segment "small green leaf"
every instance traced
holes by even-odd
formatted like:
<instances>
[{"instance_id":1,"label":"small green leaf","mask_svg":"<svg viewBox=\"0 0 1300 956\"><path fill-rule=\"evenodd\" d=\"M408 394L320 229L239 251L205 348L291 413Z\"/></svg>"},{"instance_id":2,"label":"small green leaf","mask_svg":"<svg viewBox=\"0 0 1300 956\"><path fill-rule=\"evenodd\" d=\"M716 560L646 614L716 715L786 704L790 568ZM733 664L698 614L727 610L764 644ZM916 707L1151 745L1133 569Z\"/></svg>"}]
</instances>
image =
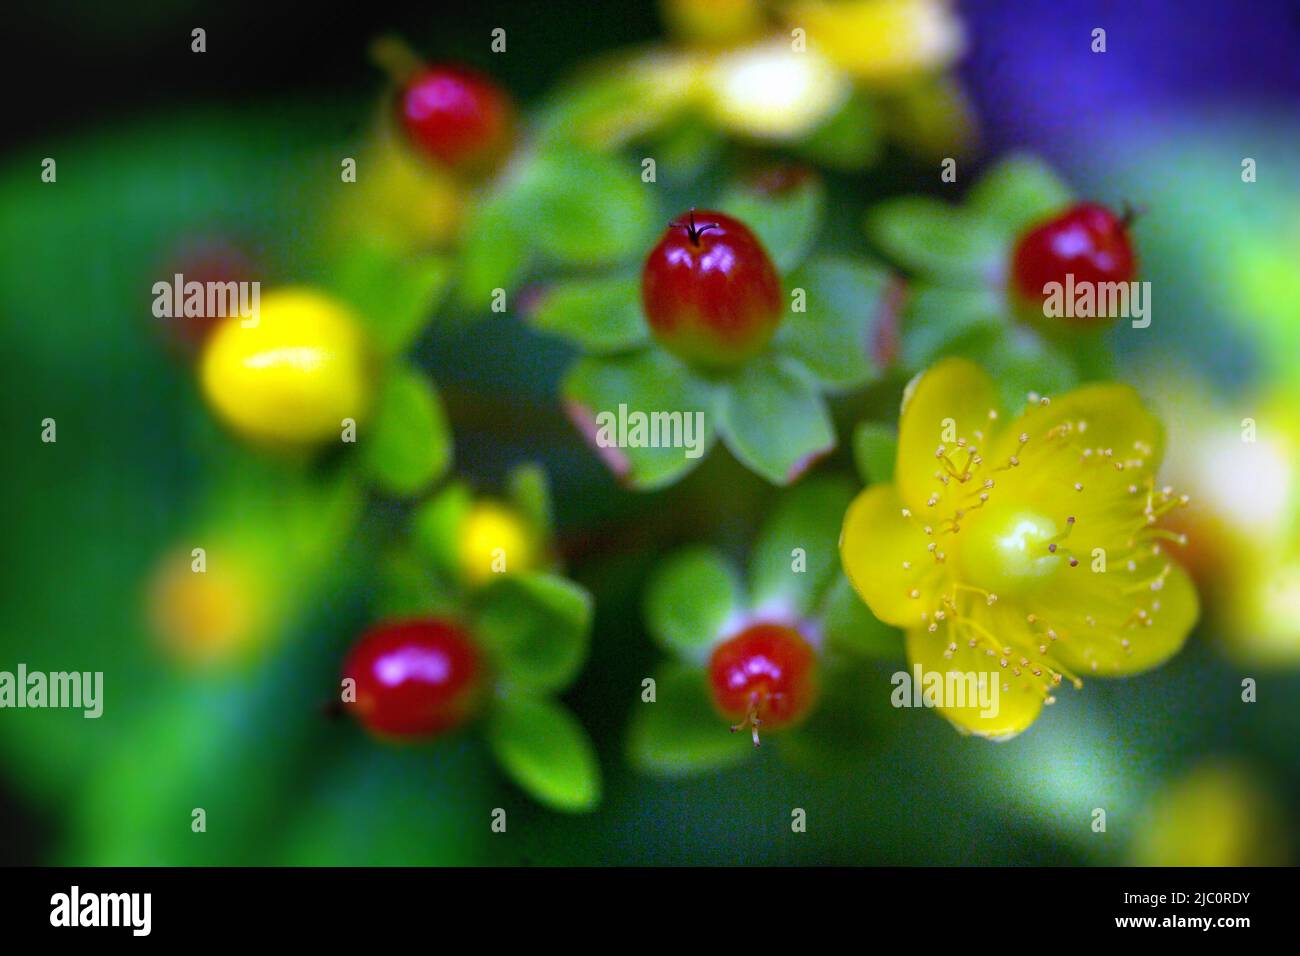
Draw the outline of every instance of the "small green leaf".
<instances>
[{"instance_id":1,"label":"small green leaf","mask_svg":"<svg viewBox=\"0 0 1300 956\"><path fill-rule=\"evenodd\" d=\"M507 492L510 502L524 517L541 539L549 539L552 529L552 506L549 482L543 468L534 464L524 464L512 469L507 479Z\"/></svg>"},{"instance_id":2,"label":"small green leaf","mask_svg":"<svg viewBox=\"0 0 1300 956\"><path fill-rule=\"evenodd\" d=\"M529 239L521 224L526 213L521 209L520 198L511 191L495 195L484 201L466 225L458 272L458 299L465 308L484 313L490 311L495 290L502 289L508 293L516 288L528 270L531 258Z\"/></svg>"},{"instance_id":3,"label":"small green leaf","mask_svg":"<svg viewBox=\"0 0 1300 956\"><path fill-rule=\"evenodd\" d=\"M715 429L710 412L714 404L714 389L665 351L652 347L630 354L614 356L588 356L578 359L565 376L563 391L570 417L620 480L639 490L648 490L670 485L696 467L715 442ZM657 439L658 448L648 444Z\"/></svg>"},{"instance_id":4,"label":"small green leaf","mask_svg":"<svg viewBox=\"0 0 1300 956\"><path fill-rule=\"evenodd\" d=\"M788 291L804 290L804 311L790 312L777 332L777 347L786 354L796 357L826 385L844 389L858 387L875 377L876 369L869 353L872 331L882 309L889 278L880 268L845 258L821 258L809 261L790 278Z\"/></svg>"},{"instance_id":5,"label":"small green leaf","mask_svg":"<svg viewBox=\"0 0 1300 956\"><path fill-rule=\"evenodd\" d=\"M699 546L679 552L660 565L651 579L645 598L645 613L650 631L664 646L692 660L701 661L712 643L721 636L725 622L743 602L743 590L734 566L715 549Z\"/></svg>"},{"instance_id":6,"label":"small green leaf","mask_svg":"<svg viewBox=\"0 0 1300 956\"><path fill-rule=\"evenodd\" d=\"M655 672L655 702L640 701L636 704L629 731L629 756L633 764L642 771L670 777L679 777L736 764L750 755L753 749L749 736L730 733L728 722L713 708L704 668L683 663L664 665Z\"/></svg>"},{"instance_id":7,"label":"small green leaf","mask_svg":"<svg viewBox=\"0 0 1300 956\"><path fill-rule=\"evenodd\" d=\"M853 456L859 474L865 484L892 482L897 452L897 433L894 427L881 423L864 421L858 424L853 434Z\"/></svg>"},{"instance_id":8,"label":"small green leaf","mask_svg":"<svg viewBox=\"0 0 1300 956\"><path fill-rule=\"evenodd\" d=\"M822 614L823 632L829 647L859 656L895 661L905 656L902 637L899 631L879 621L856 593L844 573L838 573L828 592Z\"/></svg>"},{"instance_id":9,"label":"small green leaf","mask_svg":"<svg viewBox=\"0 0 1300 956\"><path fill-rule=\"evenodd\" d=\"M472 495L467 485L458 481L450 484L415 509L411 523L413 542L423 555L433 560L438 567L451 576L460 572L459 556L461 526L472 505Z\"/></svg>"},{"instance_id":10,"label":"small green leaf","mask_svg":"<svg viewBox=\"0 0 1300 956\"><path fill-rule=\"evenodd\" d=\"M758 236L779 271L783 273L795 267L805 258L817 236L825 214L825 188L820 178L809 176L796 184L775 194L762 193L748 186L733 187L718 202L718 209L742 221Z\"/></svg>"},{"instance_id":11,"label":"small green leaf","mask_svg":"<svg viewBox=\"0 0 1300 956\"><path fill-rule=\"evenodd\" d=\"M336 281L339 294L355 307L378 354L388 357L403 352L418 334L435 310L450 282L451 268L445 257L428 255L413 257L402 255L380 243L372 242L356 244L342 260Z\"/></svg>"},{"instance_id":12,"label":"small green leaf","mask_svg":"<svg viewBox=\"0 0 1300 956\"><path fill-rule=\"evenodd\" d=\"M868 217L868 233L891 259L914 273L950 285L977 286L993 284L1001 273L1008 251L1005 238L999 229L952 205L931 197L904 197L889 201L875 208Z\"/></svg>"},{"instance_id":13,"label":"small green leaf","mask_svg":"<svg viewBox=\"0 0 1300 956\"><path fill-rule=\"evenodd\" d=\"M902 361L905 368L919 370L948 355L966 354L971 341L986 341L1000 335L1006 324L1005 311L1005 297L989 288L950 288L923 286L913 290L907 302L903 318Z\"/></svg>"},{"instance_id":14,"label":"small green leaf","mask_svg":"<svg viewBox=\"0 0 1300 956\"><path fill-rule=\"evenodd\" d=\"M541 330L562 336L595 353L619 351L643 344L648 340L649 332L642 310L638 277L629 275L569 280L557 283L546 290L539 306L531 318L531 323Z\"/></svg>"},{"instance_id":15,"label":"small green leaf","mask_svg":"<svg viewBox=\"0 0 1300 956\"><path fill-rule=\"evenodd\" d=\"M384 378L372 420L371 432L363 447L363 460L367 475L386 491L394 495L407 496L417 493L443 474L450 465L452 454L451 437L444 410L437 392L424 374L406 365L398 364L391 368Z\"/></svg>"},{"instance_id":16,"label":"small green leaf","mask_svg":"<svg viewBox=\"0 0 1300 956\"><path fill-rule=\"evenodd\" d=\"M588 267L612 264L644 252L661 222L649 189L641 182L637 168L625 160L592 152L565 149L537 156L518 187L522 201L517 208L521 228L526 229L534 251L562 265Z\"/></svg>"},{"instance_id":17,"label":"small green leaf","mask_svg":"<svg viewBox=\"0 0 1300 956\"><path fill-rule=\"evenodd\" d=\"M813 614L839 564L838 542L845 512L855 493L854 484L845 478L815 478L804 482L782 495L776 508L762 527L751 558L750 577L754 605L761 606L774 601L801 615Z\"/></svg>"},{"instance_id":18,"label":"small green leaf","mask_svg":"<svg viewBox=\"0 0 1300 956\"><path fill-rule=\"evenodd\" d=\"M770 482L782 486L792 483L816 460L835 448L836 436L826 405L805 372L768 356L749 363L730 384L719 404L718 429L726 445L737 459Z\"/></svg>"},{"instance_id":19,"label":"small green leaf","mask_svg":"<svg viewBox=\"0 0 1300 956\"><path fill-rule=\"evenodd\" d=\"M486 588L476 621L478 633L495 658L504 677L514 685L537 691L557 691L567 686L576 676L586 656L592 616L591 596L580 586L557 575L534 572L521 572L500 576Z\"/></svg>"},{"instance_id":20,"label":"small green leaf","mask_svg":"<svg viewBox=\"0 0 1300 956\"><path fill-rule=\"evenodd\" d=\"M490 746L504 770L521 788L547 807L562 812L582 812L595 809L601 798L601 774L595 751L585 730L565 708L551 700L521 695L510 695L498 701L488 721L487 735Z\"/></svg>"},{"instance_id":21,"label":"small green leaf","mask_svg":"<svg viewBox=\"0 0 1300 956\"><path fill-rule=\"evenodd\" d=\"M810 136L796 147L801 154L823 166L842 171L858 171L868 168L879 159L881 143L882 122L877 110L870 100L863 96L853 96L846 102L845 106L813 131Z\"/></svg>"},{"instance_id":22,"label":"small green leaf","mask_svg":"<svg viewBox=\"0 0 1300 956\"><path fill-rule=\"evenodd\" d=\"M972 188L966 199L966 206L972 212L997 225L1007 235L1017 234L1037 222L1062 211L1073 201L1070 190L1049 166L1039 158L1023 154L1005 158L989 170Z\"/></svg>"}]
</instances>

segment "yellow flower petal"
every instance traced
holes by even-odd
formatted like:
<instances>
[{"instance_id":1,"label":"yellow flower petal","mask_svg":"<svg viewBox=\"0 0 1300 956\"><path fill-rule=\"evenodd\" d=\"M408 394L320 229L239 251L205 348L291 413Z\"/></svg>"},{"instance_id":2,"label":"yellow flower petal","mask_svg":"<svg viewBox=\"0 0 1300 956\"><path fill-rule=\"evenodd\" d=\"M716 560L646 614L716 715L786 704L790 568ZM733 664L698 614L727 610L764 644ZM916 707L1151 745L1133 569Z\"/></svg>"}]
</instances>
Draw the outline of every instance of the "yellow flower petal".
<instances>
[{"instance_id":1,"label":"yellow flower petal","mask_svg":"<svg viewBox=\"0 0 1300 956\"><path fill-rule=\"evenodd\" d=\"M994 644L951 621L932 632L923 627L909 630L906 637L907 657L913 668L920 666L923 676L932 672L943 675L943 688L937 709L961 731L996 740L1005 740L1023 731L1037 719L1050 686L1046 677L1032 674L1033 665L1021 666L1017 657L989 653ZM1011 631L1024 629L1009 611L992 608L981 614L980 630L1004 638ZM984 684L983 698L979 693L980 681ZM976 647L970 647L971 638L976 640Z\"/></svg>"},{"instance_id":2,"label":"yellow flower petal","mask_svg":"<svg viewBox=\"0 0 1300 956\"><path fill-rule=\"evenodd\" d=\"M892 84L947 67L960 53L965 42L961 25L946 0L847 0L831 3L818 0L792 4L784 14L790 27L805 29L809 48L821 51L839 66L864 81L877 84Z\"/></svg>"},{"instance_id":3,"label":"yellow flower petal","mask_svg":"<svg viewBox=\"0 0 1300 956\"><path fill-rule=\"evenodd\" d=\"M1200 614L1197 593L1185 570L1167 560L1148 560L1138 564L1132 573L1120 566L1099 574L1083 567L1071 570L1071 584L1029 605L1037 620L1037 641L1047 640L1051 657L1080 677L1133 675L1159 666L1180 650ZM1053 641L1048 633L1049 629L1057 635Z\"/></svg>"},{"instance_id":4,"label":"yellow flower petal","mask_svg":"<svg viewBox=\"0 0 1300 956\"><path fill-rule=\"evenodd\" d=\"M911 627L918 625L923 610L934 603L933 595L941 583L941 571L925 549L927 539L911 520L903 515L904 506L893 484L878 484L869 487L858 495L847 511L840 539L841 563L855 589L877 618L892 626Z\"/></svg>"},{"instance_id":5,"label":"yellow flower petal","mask_svg":"<svg viewBox=\"0 0 1300 956\"><path fill-rule=\"evenodd\" d=\"M1010 455L1034 452L1028 444L1045 441L1050 434L1063 436L1068 433L1080 450L1089 449L1100 459L1108 456L1112 471L1115 462L1122 462L1127 470L1153 474L1162 459L1164 446L1163 429L1159 422L1146 408L1137 392L1129 386L1115 382L1086 385L1027 410L1002 432L991 448L992 460L1001 465ZM1025 434L1030 439L1022 450L1020 438Z\"/></svg>"},{"instance_id":6,"label":"yellow flower petal","mask_svg":"<svg viewBox=\"0 0 1300 956\"><path fill-rule=\"evenodd\" d=\"M930 495L945 488L936 475L948 466L935 454L941 445L958 470L962 468L969 452L959 447L958 441L964 441L967 449L974 447L982 451L991 437L996 420L997 399L993 383L982 369L967 360L952 358L941 361L909 383L903 397L895 478L902 500L917 514L923 513Z\"/></svg>"}]
</instances>

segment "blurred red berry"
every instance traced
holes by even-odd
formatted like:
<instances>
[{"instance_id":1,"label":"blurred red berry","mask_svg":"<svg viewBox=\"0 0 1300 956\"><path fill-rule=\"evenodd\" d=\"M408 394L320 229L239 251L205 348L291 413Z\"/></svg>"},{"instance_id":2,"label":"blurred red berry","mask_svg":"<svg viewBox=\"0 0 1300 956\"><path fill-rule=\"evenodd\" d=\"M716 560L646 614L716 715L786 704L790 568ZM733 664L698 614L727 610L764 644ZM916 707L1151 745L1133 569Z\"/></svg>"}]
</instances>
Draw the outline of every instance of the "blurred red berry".
<instances>
[{"instance_id":1,"label":"blurred red berry","mask_svg":"<svg viewBox=\"0 0 1300 956\"><path fill-rule=\"evenodd\" d=\"M1136 258L1129 233L1127 217L1121 218L1102 206L1094 203L1079 203L1061 214L1031 229L1020 238L1012 255L1012 291L1024 305L1039 308L1047 297L1044 287L1051 283L1066 284L1067 275L1073 275L1073 285L1132 281L1136 273ZM1109 318L1096 319L1082 318L1075 320L1084 324Z\"/></svg>"},{"instance_id":2,"label":"blurred red berry","mask_svg":"<svg viewBox=\"0 0 1300 956\"><path fill-rule=\"evenodd\" d=\"M489 78L466 68L444 65L419 69L401 86L397 106L399 121L410 140L421 150L438 161L460 172L473 175L487 174L495 169L509 152L514 138L514 109L507 94Z\"/></svg>"},{"instance_id":3,"label":"blurred red berry","mask_svg":"<svg viewBox=\"0 0 1300 956\"><path fill-rule=\"evenodd\" d=\"M343 677L355 680L355 702L345 704L370 731L382 737L417 738L437 736L464 723L473 712L483 680L483 663L475 644L466 631L451 621L429 618L382 623L365 633L349 654L342 671Z\"/></svg>"},{"instance_id":4,"label":"blurred red berry","mask_svg":"<svg viewBox=\"0 0 1300 956\"><path fill-rule=\"evenodd\" d=\"M715 706L722 715L738 722L733 731L752 725L755 746L758 742L758 728L779 729L798 722L809 712L817 695L816 656L812 647L795 628L775 624L755 624L715 648L709 663L709 682Z\"/></svg>"}]
</instances>

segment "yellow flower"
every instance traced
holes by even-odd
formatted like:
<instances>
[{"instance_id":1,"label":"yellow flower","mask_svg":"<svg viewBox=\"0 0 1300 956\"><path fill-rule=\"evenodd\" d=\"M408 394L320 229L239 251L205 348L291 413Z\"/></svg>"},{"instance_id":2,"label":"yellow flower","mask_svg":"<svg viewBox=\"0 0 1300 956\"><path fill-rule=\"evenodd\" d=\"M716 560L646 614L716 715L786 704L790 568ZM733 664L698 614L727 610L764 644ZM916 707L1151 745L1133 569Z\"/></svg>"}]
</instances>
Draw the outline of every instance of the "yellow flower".
<instances>
[{"instance_id":1,"label":"yellow flower","mask_svg":"<svg viewBox=\"0 0 1300 956\"><path fill-rule=\"evenodd\" d=\"M805 135L836 112L851 94L851 84L828 60L811 51L796 52L786 39L777 38L770 41L737 48L717 55L707 75L704 88L707 106L716 122L729 131L760 139L789 140Z\"/></svg>"},{"instance_id":2,"label":"yellow flower","mask_svg":"<svg viewBox=\"0 0 1300 956\"><path fill-rule=\"evenodd\" d=\"M1161 428L1130 387L1112 383L1087 385L1054 401L1041 399L1006 426L998 411L993 383L977 365L949 358L913 380L904 393L894 483L871 485L855 499L846 515L840 543L843 565L856 590L880 620L906 630L907 653L913 667L965 679L991 673L1000 691L994 713L976 701L954 697L939 701L940 709L959 730L995 739L1008 739L1031 725L1063 679L1081 687L1080 673L1119 677L1155 667L1178 651L1198 616L1198 599L1187 575L1165 552L1180 536L1159 526L1159 517L1187 500L1154 483L1164 444Z\"/></svg>"},{"instance_id":3,"label":"yellow flower","mask_svg":"<svg viewBox=\"0 0 1300 956\"><path fill-rule=\"evenodd\" d=\"M259 313L248 325L239 315L225 319L210 336L200 363L200 379L205 398L218 415L238 433L261 444L296 447L340 440L346 417L359 421L370 402L371 378L364 337L349 310L332 299L308 288L283 288L262 296Z\"/></svg>"},{"instance_id":4,"label":"yellow flower","mask_svg":"<svg viewBox=\"0 0 1300 956\"><path fill-rule=\"evenodd\" d=\"M472 504L462 520L459 532L459 555L462 574L471 584L482 585L496 573L512 573L531 569L535 563L536 544L533 533L521 516L511 507L489 500L481 500Z\"/></svg>"}]
</instances>

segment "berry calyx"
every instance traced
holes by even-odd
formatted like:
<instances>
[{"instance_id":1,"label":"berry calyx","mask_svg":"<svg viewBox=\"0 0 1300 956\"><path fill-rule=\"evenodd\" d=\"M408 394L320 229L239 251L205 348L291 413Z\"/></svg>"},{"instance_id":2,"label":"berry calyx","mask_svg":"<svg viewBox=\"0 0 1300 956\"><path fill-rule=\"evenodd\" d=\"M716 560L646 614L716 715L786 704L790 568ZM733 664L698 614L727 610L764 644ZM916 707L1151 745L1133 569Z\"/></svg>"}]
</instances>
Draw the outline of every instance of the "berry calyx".
<instances>
[{"instance_id":1,"label":"berry calyx","mask_svg":"<svg viewBox=\"0 0 1300 956\"><path fill-rule=\"evenodd\" d=\"M445 619L427 618L383 623L366 632L354 647L343 665L342 675L355 681L355 700L344 703L368 730L382 737L404 739L434 737L461 725L472 715L483 683L483 661L470 635L458 625Z\"/></svg>"},{"instance_id":2,"label":"berry calyx","mask_svg":"<svg viewBox=\"0 0 1300 956\"><path fill-rule=\"evenodd\" d=\"M726 367L740 364L765 349L782 317L782 290L777 270L757 237L740 221L719 212L692 210L672 222L645 262L642 277L642 298L645 315L652 332L665 348L689 362L706 367Z\"/></svg>"},{"instance_id":3,"label":"berry calyx","mask_svg":"<svg viewBox=\"0 0 1300 956\"><path fill-rule=\"evenodd\" d=\"M1071 207L1063 213L1029 230L1019 239L1012 256L1011 283L1012 293L1026 309L1040 311L1049 294L1044 288L1054 282L1066 286L1068 276L1072 276L1073 287L1081 288L1084 283L1094 284L1132 281L1136 273L1136 256L1129 232L1133 216L1130 210L1119 216L1103 206L1092 203L1080 203ZM1079 318L1069 320L1084 325L1113 318L1103 316L1097 319Z\"/></svg>"},{"instance_id":4,"label":"berry calyx","mask_svg":"<svg viewBox=\"0 0 1300 956\"><path fill-rule=\"evenodd\" d=\"M514 138L514 108L507 94L486 76L459 66L439 65L420 68L407 77L400 87L396 105L399 123L411 142L425 154L461 173L473 176L485 175L495 170L508 153Z\"/></svg>"},{"instance_id":5,"label":"berry calyx","mask_svg":"<svg viewBox=\"0 0 1300 956\"><path fill-rule=\"evenodd\" d=\"M816 655L808 641L793 627L775 624L754 624L720 644L713 652L708 666L709 684L715 707L723 716L738 722L731 728L733 732L750 727L756 748L760 744L759 727L775 730L795 724L808 714L817 696Z\"/></svg>"}]
</instances>

